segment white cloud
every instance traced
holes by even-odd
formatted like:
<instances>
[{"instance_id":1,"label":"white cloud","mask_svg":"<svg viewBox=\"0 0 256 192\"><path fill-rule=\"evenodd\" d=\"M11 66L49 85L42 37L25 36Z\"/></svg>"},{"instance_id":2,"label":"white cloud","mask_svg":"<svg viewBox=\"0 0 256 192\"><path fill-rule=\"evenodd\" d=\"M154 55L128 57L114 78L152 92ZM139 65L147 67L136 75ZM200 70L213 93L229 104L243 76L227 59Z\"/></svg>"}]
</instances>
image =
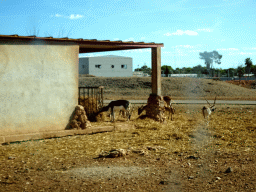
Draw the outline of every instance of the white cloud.
<instances>
[{"instance_id":1,"label":"white cloud","mask_svg":"<svg viewBox=\"0 0 256 192\"><path fill-rule=\"evenodd\" d=\"M125 40L122 41L134 41L134 38L130 37L132 38L129 38Z\"/></svg>"},{"instance_id":2,"label":"white cloud","mask_svg":"<svg viewBox=\"0 0 256 192\"><path fill-rule=\"evenodd\" d=\"M75 14L71 14L69 17L69 19L78 19L83 17L83 15L76 14L75 16Z\"/></svg>"},{"instance_id":3,"label":"white cloud","mask_svg":"<svg viewBox=\"0 0 256 192\"><path fill-rule=\"evenodd\" d=\"M206 28L204 29L197 29L197 31L209 32L213 32L213 29Z\"/></svg>"},{"instance_id":4,"label":"white cloud","mask_svg":"<svg viewBox=\"0 0 256 192\"><path fill-rule=\"evenodd\" d=\"M248 52L241 52L237 54L244 55L252 55L252 53Z\"/></svg>"},{"instance_id":5,"label":"white cloud","mask_svg":"<svg viewBox=\"0 0 256 192\"><path fill-rule=\"evenodd\" d=\"M169 36L180 35L178 36L184 35L195 36L199 34L195 31L185 30L187 31L179 30L175 31L177 32L171 33L167 33L163 35L168 36Z\"/></svg>"},{"instance_id":6,"label":"white cloud","mask_svg":"<svg viewBox=\"0 0 256 192\"><path fill-rule=\"evenodd\" d=\"M151 52L151 49L150 48L146 48L144 49L137 49L125 50L122 52L127 52L140 53Z\"/></svg>"},{"instance_id":7,"label":"white cloud","mask_svg":"<svg viewBox=\"0 0 256 192\"><path fill-rule=\"evenodd\" d=\"M235 51L240 49L234 48L228 48L228 50L235 50Z\"/></svg>"},{"instance_id":8,"label":"white cloud","mask_svg":"<svg viewBox=\"0 0 256 192\"><path fill-rule=\"evenodd\" d=\"M57 14L55 14L55 17L63 17L63 15Z\"/></svg>"},{"instance_id":9,"label":"white cloud","mask_svg":"<svg viewBox=\"0 0 256 192\"><path fill-rule=\"evenodd\" d=\"M250 52L238 52L240 53L234 52L229 52L228 55L256 55L255 51L254 53Z\"/></svg>"},{"instance_id":10,"label":"white cloud","mask_svg":"<svg viewBox=\"0 0 256 192\"><path fill-rule=\"evenodd\" d=\"M163 54L172 54L172 56L187 56L188 54L187 53L179 52L174 52L176 53L172 52L166 51L168 52L163 52Z\"/></svg>"},{"instance_id":11,"label":"white cloud","mask_svg":"<svg viewBox=\"0 0 256 192\"><path fill-rule=\"evenodd\" d=\"M175 46L176 48L180 47L185 48L194 48L194 46L188 45L179 45Z\"/></svg>"},{"instance_id":12,"label":"white cloud","mask_svg":"<svg viewBox=\"0 0 256 192\"><path fill-rule=\"evenodd\" d=\"M219 48L221 49L217 49L217 51L238 51L240 49L234 48Z\"/></svg>"},{"instance_id":13,"label":"white cloud","mask_svg":"<svg viewBox=\"0 0 256 192\"><path fill-rule=\"evenodd\" d=\"M114 41L118 41L120 39L118 38L114 38Z\"/></svg>"},{"instance_id":14,"label":"white cloud","mask_svg":"<svg viewBox=\"0 0 256 192\"><path fill-rule=\"evenodd\" d=\"M256 47L245 47L242 49L247 50L256 50Z\"/></svg>"},{"instance_id":15,"label":"white cloud","mask_svg":"<svg viewBox=\"0 0 256 192\"><path fill-rule=\"evenodd\" d=\"M70 16L66 16L59 14L55 14L54 17L58 17L59 18L60 17L70 19L78 19L84 17L83 15L75 14L71 14Z\"/></svg>"}]
</instances>

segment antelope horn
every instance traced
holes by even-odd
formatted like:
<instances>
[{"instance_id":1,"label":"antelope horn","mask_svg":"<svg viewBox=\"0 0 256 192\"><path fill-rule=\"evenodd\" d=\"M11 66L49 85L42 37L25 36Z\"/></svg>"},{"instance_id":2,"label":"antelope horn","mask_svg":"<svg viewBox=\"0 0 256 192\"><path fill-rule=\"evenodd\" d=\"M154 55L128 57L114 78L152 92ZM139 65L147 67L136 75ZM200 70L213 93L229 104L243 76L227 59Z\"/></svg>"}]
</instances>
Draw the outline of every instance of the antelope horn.
<instances>
[{"instance_id":1,"label":"antelope horn","mask_svg":"<svg viewBox=\"0 0 256 192\"><path fill-rule=\"evenodd\" d=\"M214 104L215 106L215 103L217 95L216 96L214 102L213 106Z\"/></svg>"},{"instance_id":2,"label":"antelope horn","mask_svg":"<svg viewBox=\"0 0 256 192\"><path fill-rule=\"evenodd\" d=\"M205 99L210 106L211 106L207 99L205 97Z\"/></svg>"}]
</instances>

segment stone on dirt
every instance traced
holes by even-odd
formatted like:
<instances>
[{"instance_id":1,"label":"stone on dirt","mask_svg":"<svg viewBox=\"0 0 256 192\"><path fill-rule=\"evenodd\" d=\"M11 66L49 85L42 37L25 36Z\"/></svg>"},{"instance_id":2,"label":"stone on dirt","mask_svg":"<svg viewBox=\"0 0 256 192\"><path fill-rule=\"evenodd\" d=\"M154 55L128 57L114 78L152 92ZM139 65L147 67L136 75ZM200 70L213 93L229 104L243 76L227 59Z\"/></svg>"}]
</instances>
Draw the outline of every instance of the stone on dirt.
<instances>
[{"instance_id":1,"label":"stone on dirt","mask_svg":"<svg viewBox=\"0 0 256 192\"><path fill-rule=\"evenodd\" d=\"M229 166L225 172L226 173L230 173L234 170L230 167Z\"/></svg>"},{"instance_id":2,"label":"stone on dirt","mask_svg":"<svg viewBox=\"0 0 256 192\"><path fill-rule=\"evenodd\" d=\"M113 158L126 156L128 154L127 150L123 149L116 149L109 151L110 152L104 151L99 154L99 158L105 157L106 158Z\"/></svg>"}]
</instances>

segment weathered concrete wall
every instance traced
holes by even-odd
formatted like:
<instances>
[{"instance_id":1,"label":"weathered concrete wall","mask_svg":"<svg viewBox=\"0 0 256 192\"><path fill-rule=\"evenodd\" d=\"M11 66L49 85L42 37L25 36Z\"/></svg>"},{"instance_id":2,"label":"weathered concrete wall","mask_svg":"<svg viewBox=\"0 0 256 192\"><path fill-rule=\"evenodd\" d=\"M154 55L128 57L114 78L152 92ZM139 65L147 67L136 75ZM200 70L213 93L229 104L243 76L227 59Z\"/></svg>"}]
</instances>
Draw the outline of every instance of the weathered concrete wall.
<instances>
[{"instance_id":1,"label":"weathered concrete wall","mask_svg":"<svg viewBox=\"0 0 256 192\"><path fill-rule=\"evenodd\" d=\"M40 43L19 41L17 42L6 42L0 41L0 125L0 136L15 135L34 133L57 130L64 130L68 124L71 115L77 105L78 91L78 62L79 46L75 45L53 44L41 42Z\"/></svg>"}]
</instances>

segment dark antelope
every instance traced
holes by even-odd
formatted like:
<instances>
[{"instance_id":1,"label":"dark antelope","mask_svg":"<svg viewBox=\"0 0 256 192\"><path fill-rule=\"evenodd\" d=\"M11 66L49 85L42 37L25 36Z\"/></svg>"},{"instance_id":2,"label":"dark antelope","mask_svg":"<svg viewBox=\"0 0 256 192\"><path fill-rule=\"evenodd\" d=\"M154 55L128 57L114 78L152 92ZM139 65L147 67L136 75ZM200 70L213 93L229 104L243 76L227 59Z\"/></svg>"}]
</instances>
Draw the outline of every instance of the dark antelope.
<instances>
[{"instance_id":1,"label":"dark antelope","mask_svg":"<svg viewBox=\"0 0 256 192\"><path fill-rule=\"evenodd\" d=\"M110 114L111 122L115 121L115 111L123 111L127 118L127 122L128 121L130 120L133 109L132 106L129 101L125 100L118 100L114 101L111 101L108 105L108 106L102 108L102 110L100 112L108 111L110 108Z\"/></svg>"}]
</instances>

